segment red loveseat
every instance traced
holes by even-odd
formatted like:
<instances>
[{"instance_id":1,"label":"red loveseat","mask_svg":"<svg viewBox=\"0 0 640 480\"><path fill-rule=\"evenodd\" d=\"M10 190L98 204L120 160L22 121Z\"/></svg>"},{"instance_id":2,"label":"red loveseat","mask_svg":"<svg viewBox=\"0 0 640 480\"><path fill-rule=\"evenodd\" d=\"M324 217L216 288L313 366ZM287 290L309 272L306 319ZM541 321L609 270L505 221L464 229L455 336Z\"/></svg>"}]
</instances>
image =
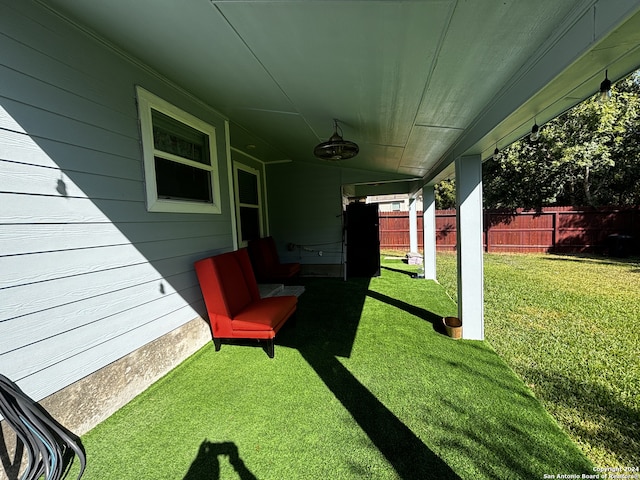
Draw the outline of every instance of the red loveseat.
<instances>
[{"instance_id":1,"label":"red loveseat","mask_svg":"<svg viewBox=\"0 0 640 480\"><path fill-rule=\"evenodd\" d=\"M194 265L204 299L216 351L219 351L223 339L254 339L265 340L267 353L270 358L274 358L274 339L276 334L289 318L295 313L297 306L297 296L286 296L261 298L247 250L240 250L210 257L197 261Z\"/></svg>"},{"instance_id":2,"label":"red loveseat","mask_svg":"<svg viewBox=\"0 0 640 480\"><path fill-rule=\"evenodd\" d=\"M275 243L273 237L269 237L254 239L249 242L248 247L250 257L256 277L259 282L280 282L284 283L291 279L295 278L300 273L300 263L280 263Z\"/></svg>"}]
</instances>

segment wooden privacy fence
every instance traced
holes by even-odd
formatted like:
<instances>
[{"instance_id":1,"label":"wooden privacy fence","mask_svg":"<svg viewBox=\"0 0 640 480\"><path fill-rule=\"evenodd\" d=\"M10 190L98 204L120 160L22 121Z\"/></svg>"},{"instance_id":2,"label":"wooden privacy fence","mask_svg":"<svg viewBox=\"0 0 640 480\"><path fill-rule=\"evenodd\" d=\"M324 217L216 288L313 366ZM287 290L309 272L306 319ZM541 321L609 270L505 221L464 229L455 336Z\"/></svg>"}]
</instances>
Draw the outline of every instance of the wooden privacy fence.
<instances>
[{"instance_id":1,"label":"wooden privacy fence","mask_svg":"<svg viewBox=\"0 0 640 480\"><path fill-rule=\"evenodd\" d=\"M639 253L638 244L640 237L640 208L598 208L546 207L539 211L527 211L520 209L512 211L484 210L484 249L488 252L534 253L538 252L559 253L608 253L618 255ZM380 212L379 232L382 249L404 250L409 251L409 212ZM436 243L438 251L454 251L456 247L456 210L437 210L436 215ZM422 230L422 212L418 212L418 245L421 250L423 245Z\"/></svg>"}]
</instances>

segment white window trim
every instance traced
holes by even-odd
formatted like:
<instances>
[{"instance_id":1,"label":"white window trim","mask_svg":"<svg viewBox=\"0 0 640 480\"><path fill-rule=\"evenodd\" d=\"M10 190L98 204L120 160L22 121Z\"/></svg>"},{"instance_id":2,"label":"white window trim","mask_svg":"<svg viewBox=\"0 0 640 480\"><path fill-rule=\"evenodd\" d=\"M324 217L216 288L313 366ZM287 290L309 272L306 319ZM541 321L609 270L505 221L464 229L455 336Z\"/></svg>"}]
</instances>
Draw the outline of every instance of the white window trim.
<instances>
[{"instance_id":1,"label":"white window trim","mask_svg":"<svg viewBox=\"0 0 640 480\"><path fill-rule=\"evenodd\" d=\"M249 243L242 240L242 229L240 217L241 207L258 208L259 228L260 236L264 235L262 193L262 176L260 170L252 168L241 163L234 162L234 187L236 211L236 221L238 232L238 240L241 247L246 247ZM258 205L250 204L240 203L238 183L238 169L257 176L258 201Z\"/></svg>"},{"instance_id":2,"label":"white window trim","mask_svg":"<svg viewBox=\"0 0 640 480\"><path fill-rule=\"evenodd\" d=\"M220 188L216 142L216 131L215 127L184 111L138 86L136 86L142 143L144 164L147 210L151 212L194 213L221 214ZM209 136L209 144L211 165L204 165L193 161L193 166L209 171L211 175L212 203L205 203L186 200L158 199L154 156L156 152L154 148L151 109L158 111L204 133ZM164 152L162 152L163 157L171 159L181 159ZM181 158L182 163L189 164L187 160Z\"/></svg>"}]
</instances>

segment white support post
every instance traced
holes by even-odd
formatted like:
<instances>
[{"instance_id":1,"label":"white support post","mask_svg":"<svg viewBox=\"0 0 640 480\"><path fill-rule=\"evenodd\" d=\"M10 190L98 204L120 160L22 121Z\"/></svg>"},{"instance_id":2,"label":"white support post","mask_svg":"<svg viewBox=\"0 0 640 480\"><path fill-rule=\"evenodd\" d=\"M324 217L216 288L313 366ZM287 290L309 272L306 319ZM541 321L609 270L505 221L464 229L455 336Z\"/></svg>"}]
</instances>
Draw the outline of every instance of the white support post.
<instances>
[{"instance_id":1,"label":"white support post","mask_svg":"<svg viewBox=\"0 0 640 480\"><path fill-rule=\"evenodd\" d=\"M423 247L425 279L436 280L436 239L435 190L434 186L424 186L422 190L423 204Z\"/></svg>"},{"instance_id":2,"label":"white support post","mask_svg":"<svg viewBox=\"0 0 640 480\"><path fill-rule=\"evenodd\" d=\"M483 263L483 219L482 196L482 163L479 155L456 158L455 167L456 174L457 230L458 297L458 314L462 322L463 338L474 340L484 340Z\"/></svg>"},{"instance_id":3,"label":"white support post","mask_svg":"<svg viewBox=\"0 0 640 480\"><path fill-rule=\"evenodd\" d=\"M409 226L410 248L410 253L418 253L417 226L417 204L416 197L409 197Z\"/></svg>"}]
</instances>

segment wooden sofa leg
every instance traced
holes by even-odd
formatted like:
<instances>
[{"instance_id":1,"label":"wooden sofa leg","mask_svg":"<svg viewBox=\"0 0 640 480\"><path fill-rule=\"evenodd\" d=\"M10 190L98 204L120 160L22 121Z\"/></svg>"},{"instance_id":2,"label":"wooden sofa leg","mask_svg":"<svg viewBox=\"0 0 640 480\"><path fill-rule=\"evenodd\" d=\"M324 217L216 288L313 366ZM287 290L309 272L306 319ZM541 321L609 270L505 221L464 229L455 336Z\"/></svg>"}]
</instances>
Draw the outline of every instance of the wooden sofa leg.
<instances>
[{"instance_id":1,"label":"wooden sofa leg","mask_svg":"<svg viewBox=\"0 0 640 480\"><path fill-rule=\"evenodd\" d=\"M213 341L215 348L215 350L216 352L220 350L221 346L221 339L219 339L215 337L213 337Z\"/></svg>"}]
</instances>

